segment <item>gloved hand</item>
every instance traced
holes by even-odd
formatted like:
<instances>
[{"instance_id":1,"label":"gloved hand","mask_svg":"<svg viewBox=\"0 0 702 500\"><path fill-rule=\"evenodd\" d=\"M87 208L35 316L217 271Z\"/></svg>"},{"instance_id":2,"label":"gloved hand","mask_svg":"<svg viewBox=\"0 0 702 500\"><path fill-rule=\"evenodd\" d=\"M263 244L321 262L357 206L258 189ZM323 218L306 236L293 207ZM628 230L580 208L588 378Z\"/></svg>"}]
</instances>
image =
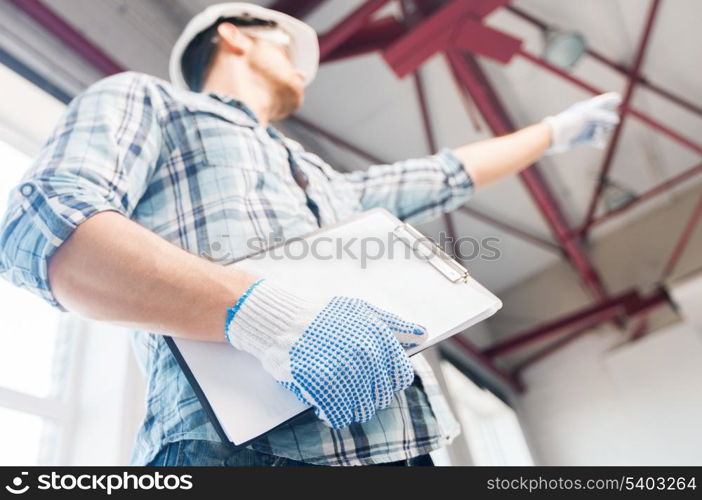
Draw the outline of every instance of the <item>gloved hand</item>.
<instances>
[{"instance_id":1,"label":"gloved hand","mask_svg":"<svg viewBox=\"0 0 702 500\"><path fill-rule=\"evenodd\" d=\"M389 406L394 392L404 390L413 382L414 372L403 347L412 347L426 340L426 329L356 298L334 297L325 304L317 304L297 296L263 278L253 284L229 311L225 330L227 341L237 348L253 354L273 377L296 395L299 400L314 407L316 415L332 428L342 428L353 422L367 422L378 410Z\"/></svg>"},{"instance_id":2,"label":"gloved hand","mask_svg":"<svg viewBox=\"0 0 702 500\"><path fill-rule=\"evenodd\" d=\"M557 115L547 117L543 121L551 127L552 133L552 142L545 154L553 154L568 151L581 144L590 144L599 148L603 148L610 133L619 122L619 116L616 112L616 108L620 105L622 99L620 94L616 92L609 92L584 101L576 103Z\"/></svg>"}]
</instances>

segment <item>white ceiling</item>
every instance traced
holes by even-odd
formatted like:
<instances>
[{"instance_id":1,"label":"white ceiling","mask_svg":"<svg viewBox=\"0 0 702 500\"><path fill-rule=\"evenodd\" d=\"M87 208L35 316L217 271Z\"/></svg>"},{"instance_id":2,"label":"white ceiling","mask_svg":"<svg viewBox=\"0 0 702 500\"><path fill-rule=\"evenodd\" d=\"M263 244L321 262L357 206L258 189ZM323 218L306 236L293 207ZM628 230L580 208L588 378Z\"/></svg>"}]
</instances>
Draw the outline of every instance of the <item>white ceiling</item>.
<instances>
[{"instance_id":1,"label":"white ceiling","mask_svg":"<svg viewBox=\"0 0 702 500\"><path fill-rule=\"evenodd\" d=\"M378 54L322 65L317 81L310 87L300 116L380 158L389 161L429 154L412 79L398 80ZM165 77L169 49L189 17L213 2L202 0L52 0L49 5L125 67ZM648 0L590 0L586 2L567 2L555 0L517 0L514 4L548 23L583 33L591 47L622 64L630 65L647 12ZM651 81L702 106L702 88L699 84L702 41L697 25L702 15L702 3L697 0L678 0L663 3L642 72ZM508 65L481 61L516 124L524 126L589 95L579 89L517 57ZM612 169L612 179L623 187L639 193L700 161L699 157L632 119L627 122ZM502 254L499 264L478 260L468 263L474 275L499 292L525 279L559 257L465 215L455 215L455 224L460 235L499 237ZM437 55L422 68L435 135L440 146L451 147L488 136L485 125L475 130L442 57ZM574 225L581 222L590 199L604 154L600 150L584 149L542 161L541 167L563 206L567 219ZM520 181L514 178L479 192L473 201L481 210L548 239L550 231ZM702 138L702 119L640 88L634 97L634 105L692 139ZM525 49L538 55L542 48L541 32L505 9L499 9L486 20L492 26L524 39ZM290 125L286 128L303 140L339 169L361 168L367 163L321 138ZM576 67L573 74L604 90L625 90L626 78L587 56ZM322 33L363 1L329 0L306 20ZM668 202L674 193L650 203L613 222L596 227L595 238L645 213L657 204ZM72 73L89 84L97 76L78 69ZM434 234L443 229L440 221L423 229ZM397 13L397 5L390 5L377 15ZM6 31L0 23L0 42L5 46Z\"/></svg>"}]
</instances>

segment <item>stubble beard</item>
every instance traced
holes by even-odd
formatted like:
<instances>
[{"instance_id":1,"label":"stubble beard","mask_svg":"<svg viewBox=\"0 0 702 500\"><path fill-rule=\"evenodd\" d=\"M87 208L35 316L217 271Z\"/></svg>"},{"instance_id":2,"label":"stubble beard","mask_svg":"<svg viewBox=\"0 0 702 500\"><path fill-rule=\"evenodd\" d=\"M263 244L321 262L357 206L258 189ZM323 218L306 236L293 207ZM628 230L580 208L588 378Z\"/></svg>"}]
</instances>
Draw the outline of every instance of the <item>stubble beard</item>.
<instances>
[{"instance_id":1,"label":"stubble beard","mask_svg":"<svg viewBox=\"0 0 702 500\"><path fill-rule=\"evenodd\" d=\"M291 115L301 107L303 99L303 94L300 88L290 82L279 79L273 83L273 92L276 105L275 110L271 117L271 121L277 121L285 119Z\"/></svg>"},{"instance_id":2,"label":"stubble beard","mask_svg":"<svg viewBox=\"0 0 702 500\"><path fill-rule=\"evenodd\" d=\"M301 107L303 101L304 95L302 88L289 79L285 78L273 69L266 66L260 65L257 69L263 80L269 88L273 99L270 120L273 121L280 121L290 116Z\"/></svg>"}]
</instances>

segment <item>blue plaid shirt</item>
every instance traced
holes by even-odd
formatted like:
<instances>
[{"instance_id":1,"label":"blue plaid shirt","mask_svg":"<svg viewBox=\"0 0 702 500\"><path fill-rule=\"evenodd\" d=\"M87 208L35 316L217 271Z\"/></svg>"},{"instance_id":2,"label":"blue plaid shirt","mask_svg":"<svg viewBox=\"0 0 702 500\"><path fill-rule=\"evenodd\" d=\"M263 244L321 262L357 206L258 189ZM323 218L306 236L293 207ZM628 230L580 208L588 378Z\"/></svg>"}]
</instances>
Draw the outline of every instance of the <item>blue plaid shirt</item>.
<instances>
[{"instance_id":1,"label":"blue plaid shirt","mask_svg":"<svg viewBox=\"0 0 702 500\"><path fill-rule=\"evenodd\" d=\"M151 76L129 72L103 79L75 98L19 185L12 191L6 216L0 227L0 274L15 284L27 288L61 309L51 292L47 277L47 260L80 223L100 211L117 211L191 253L226 264L250 254L246 241L294 238L372 207L385 207L402 219L414 222L431 219L464 203L473 192L473 183L456 157L448 149L427 157L342 174L272 127L263 128L246 105L226 95L189 93ZM251 442L249 446L258 451L311 463L356 465L403 460L445 446L460 430L425 359L415 355L416 383L396 396L392 405L367 422L335 431L323 425L312 413ZM185 439L220 440L161 335L145 332L133 332L133 346L147 380L146 415L136 441L131 463L146 464L165 444Z\"/></svg>"}]
</instances>

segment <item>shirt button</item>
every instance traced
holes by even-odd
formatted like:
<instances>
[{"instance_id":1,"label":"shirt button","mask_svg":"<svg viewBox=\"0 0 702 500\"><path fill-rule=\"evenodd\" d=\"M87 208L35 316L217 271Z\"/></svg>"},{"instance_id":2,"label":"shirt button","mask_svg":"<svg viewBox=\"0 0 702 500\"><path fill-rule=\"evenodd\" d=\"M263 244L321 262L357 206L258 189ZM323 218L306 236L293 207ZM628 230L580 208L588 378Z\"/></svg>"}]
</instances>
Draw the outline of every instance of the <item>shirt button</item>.
<instances>
[{"instance_id":1,"label":"shirt button","mask_svg":"<svg viewBox=\"0 0 702 500\"><path fill-rule=\"evenodd\" d=\"M34 191L34 187L31 183L26 183L21 186L20 191L24 196L30 196Z\"/></svg>"}]
</instances>

